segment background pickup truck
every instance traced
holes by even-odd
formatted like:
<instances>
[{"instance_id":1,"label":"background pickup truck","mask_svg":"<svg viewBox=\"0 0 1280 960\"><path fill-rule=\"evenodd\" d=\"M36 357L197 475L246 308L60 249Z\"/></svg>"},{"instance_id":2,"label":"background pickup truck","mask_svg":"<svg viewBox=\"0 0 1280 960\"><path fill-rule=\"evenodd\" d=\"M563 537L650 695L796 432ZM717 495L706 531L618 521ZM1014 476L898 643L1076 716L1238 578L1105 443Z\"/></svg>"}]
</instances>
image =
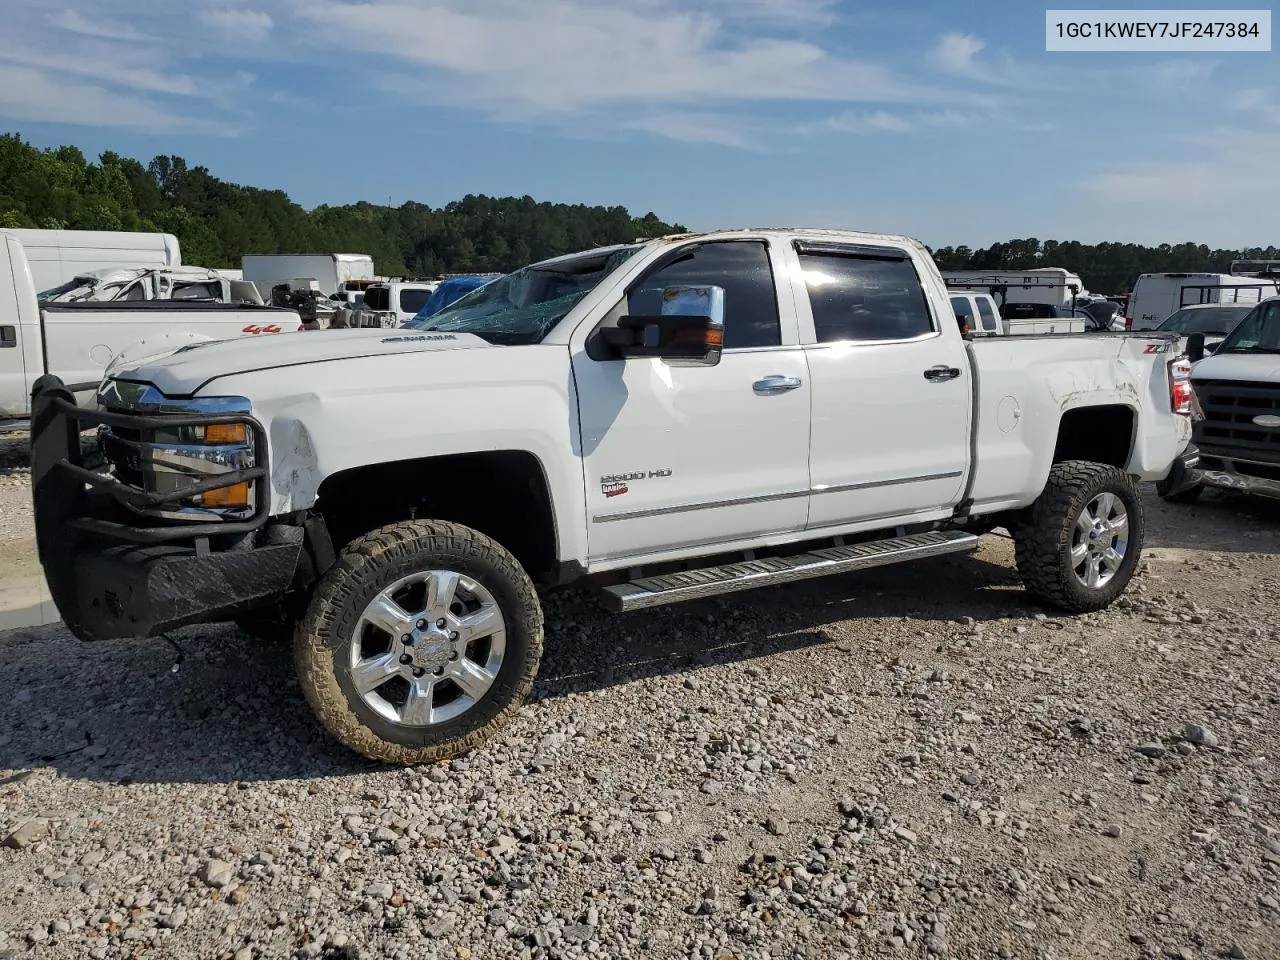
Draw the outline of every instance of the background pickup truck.
<instances>
[{"instance_id":1,"label":"background pickup truck","mask_svg":"<svg viewBox=\"0 0 1280 960\"><path fill-rule=\"evenodd\" d=\"M903 237L840 232L769 230L680 236L555 258L493 281L410 328L194 345L171 356L120 367L101 387L95 408L79 408L56 377L36 384L32 472L39 548L52 596L69 628L82 639L148 637L191 623L232 618L255 630L291 629L300 684L321 722L346 745L368 756L407 763L437 759L471 747L498 730L531 690L541 655L544 622L536 586L588 585L616 612L972 549L981 534L999 526L1013 531L1020 574L1033 596L1071 612L1102 609L1122 592L1136 568L1145 530L1135 480L1163 480L1191 437L1189 364L1173 354L1173 335L962 336L941 277L923 245ZM99 427L105 469L83 465L76 431Z\"/></svg>"},{"instance_id":2,"label":"background pickup truck","mask_svg":"<svg viewBox=\"0 0 1280 960\"><path fill-rule=\"evenodd\" d=\"M1206 486L1280 499L1280 297L1271 297L1257 304L1219 344L1212 356L1206 356L1206 334L1200 330L1188 336L1186 350L1193 364L1191 374L1198 408L1192 444L1176 465L1170 477L1156 488L1163 497L1174 502L1194 502Z\"/></svg>"},{"instance_id":3,"label":"background pickup truck","mask_svg":"<svg viewBox=\"0 0 1280 960\"><path fill-rule=\"evenodd\" d=\"M39 303L23 246L15 236L0 234L0 422L29 416L32 386L40 376L51 373L91 399L109 363L125 350L142 346L142 340L155 346L149 353L159 352L167 340L215 339L298 331L298 313L260 306L161 299L120 302Z\"/></svg>"}]
</instances>

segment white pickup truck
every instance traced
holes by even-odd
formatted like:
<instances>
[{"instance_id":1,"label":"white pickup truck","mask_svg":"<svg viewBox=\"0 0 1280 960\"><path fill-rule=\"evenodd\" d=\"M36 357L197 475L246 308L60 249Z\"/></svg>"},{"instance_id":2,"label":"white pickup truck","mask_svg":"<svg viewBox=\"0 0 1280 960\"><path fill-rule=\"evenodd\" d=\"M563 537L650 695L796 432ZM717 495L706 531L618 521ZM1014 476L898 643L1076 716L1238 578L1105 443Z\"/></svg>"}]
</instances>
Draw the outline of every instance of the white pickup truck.
<instances>
[{"instance_id":1,"label":"white pickup truck","mask_svg":"<svg viewBox=\"0 0 1280 960\"><path fill-rule=\"evenodd\" d=\"M1208 487L1280 499L1280 297L1272 297L1259 302L1216 347L1212 356L1206 356L1204 331L1190 334L1186 350L1192 363L1191 378L1196 397L1193 441L1169 477L1157 486L1160 494L1173 502L1193 502Z\"/></svg>"},{"instance_id":2,"label":"white pickup truck","mask_svg":"<svg viewBox=\"0 0 1280 960\"><path fill-rule=\"evenodd\" d=\"M1139 560L1145 522L1135 482L1164 479L1190 439L1188 363L1173 354L1173 334L965 338L928 250L907 237L826 231L763 230L668 237L555 258L494 281L411 328L201 345L119 370L101 387L95 408L78 407L55 377L38 384L32 458L39 551L53 599L69 628L83 640L153 636L185 624L221 620L291 628L300 684L320 720L341 742L370 757L413 763L441 758L479 744L517 710L534 682L543 646L543 614L535 587L592 586L615 612L974 549L982 533L1004 526L1016 537L1018 569L1032 596L1070 612L1103 609L1125 589ZM72 437L99 426L104 470L88 470Z\"/></svg>"},{"instance_id":3,"label":"white pickup truck","mask_svg":"<svg viewBox=\"0 0 1280 960\"><path fill-rule=\"evenodd\" d=\"M146 343L155 346L157 353L167 341L243 337L298 331L300 320L296 312L259 306L165 300L106 302L39 303L23 246L16 236L0 234L0 422L24 419L29 414L32 387L40 376L52 373L74 390L91 398L108 365L124 351L145 352Z\"/></svg>"}]
</instances>

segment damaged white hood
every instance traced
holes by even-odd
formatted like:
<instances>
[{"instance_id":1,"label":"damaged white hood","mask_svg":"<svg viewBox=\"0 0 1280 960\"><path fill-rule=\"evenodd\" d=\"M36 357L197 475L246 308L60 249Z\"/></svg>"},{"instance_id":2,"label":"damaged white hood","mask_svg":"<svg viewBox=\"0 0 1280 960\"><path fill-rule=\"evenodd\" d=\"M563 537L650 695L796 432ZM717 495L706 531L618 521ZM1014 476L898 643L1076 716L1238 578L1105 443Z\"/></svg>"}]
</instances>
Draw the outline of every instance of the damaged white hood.
<instances>
[{"instance_id":1,"label":"damaged white hood","mask_svg":"<svg viewBox=\"0 0 1280 960\"><path fill-rule=\"evenodd\" d=\"M151 384L169 397L190 396L220 379L244 374L305 365L317 365L360 358L491 347L486 341L471 334L428 332L407 329L304 331L300 332L216 341L186 342L164 352L145 351L146 356L122 354L107 368L106 378ZM319 368L314 375L321 379L329 375Z\"/></svg>"}]
</instances>

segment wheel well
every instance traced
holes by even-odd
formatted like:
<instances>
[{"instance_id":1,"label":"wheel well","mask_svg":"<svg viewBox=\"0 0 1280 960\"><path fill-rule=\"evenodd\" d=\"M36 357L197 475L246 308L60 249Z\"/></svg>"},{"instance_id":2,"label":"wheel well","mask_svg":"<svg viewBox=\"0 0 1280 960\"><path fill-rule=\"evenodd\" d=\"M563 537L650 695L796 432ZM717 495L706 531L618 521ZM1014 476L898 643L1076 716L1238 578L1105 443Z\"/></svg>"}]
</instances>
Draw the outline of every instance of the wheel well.
<instances>
[{"instance_id":1,"label":"wheel well","mask_svg":"<svg viewBox=\"0 0 1280 960\"><path fill-rule=\"evenodd\" d=\"M557 571L557 542L549 489L541 465L533 455L523 451L497 451L416 459L358 467L328 477L319 488L316 510L322 515L336 549L373 529L407 519L439 519L463 524L490 536L512 552L535 582L552 579Z\"/></svg>"},{"instance_id":2,"label":"wheel well","mask_svg":"<svg viewBox=\"0 0 1280 960\"><path fill-rule=\"evenodd\" d=\"M1123 469L1130 459L1134 437L1134 414L1131 408L1123 405L1101 405L1073 409L1065 412L1060 422L1053 463L1071 460L1084 460L1112 465Z\"/></svg>"}]
</instances>

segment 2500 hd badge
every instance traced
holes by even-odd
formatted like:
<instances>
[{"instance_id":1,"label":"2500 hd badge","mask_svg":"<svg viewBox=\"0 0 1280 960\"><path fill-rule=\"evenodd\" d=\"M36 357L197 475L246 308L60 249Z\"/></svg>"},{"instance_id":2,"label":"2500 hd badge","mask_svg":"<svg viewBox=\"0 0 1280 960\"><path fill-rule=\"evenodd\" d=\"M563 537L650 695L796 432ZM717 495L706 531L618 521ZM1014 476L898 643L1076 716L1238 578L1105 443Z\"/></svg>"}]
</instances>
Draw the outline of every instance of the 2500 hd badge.
<instances>
[{"instance_id":1,"label":"2500 hd badge","mask_svg":"<svg viewBox=\"0 0 1280 960\"><path fill-rule=\"evenodd\" d=\"M672 476L672 470L663 468L653 470L603 476L600 480L602 493L607 498L612 498L630 493L630 483L636 481L657 478L666 478Z\"/></svg>"}]
</instances>

